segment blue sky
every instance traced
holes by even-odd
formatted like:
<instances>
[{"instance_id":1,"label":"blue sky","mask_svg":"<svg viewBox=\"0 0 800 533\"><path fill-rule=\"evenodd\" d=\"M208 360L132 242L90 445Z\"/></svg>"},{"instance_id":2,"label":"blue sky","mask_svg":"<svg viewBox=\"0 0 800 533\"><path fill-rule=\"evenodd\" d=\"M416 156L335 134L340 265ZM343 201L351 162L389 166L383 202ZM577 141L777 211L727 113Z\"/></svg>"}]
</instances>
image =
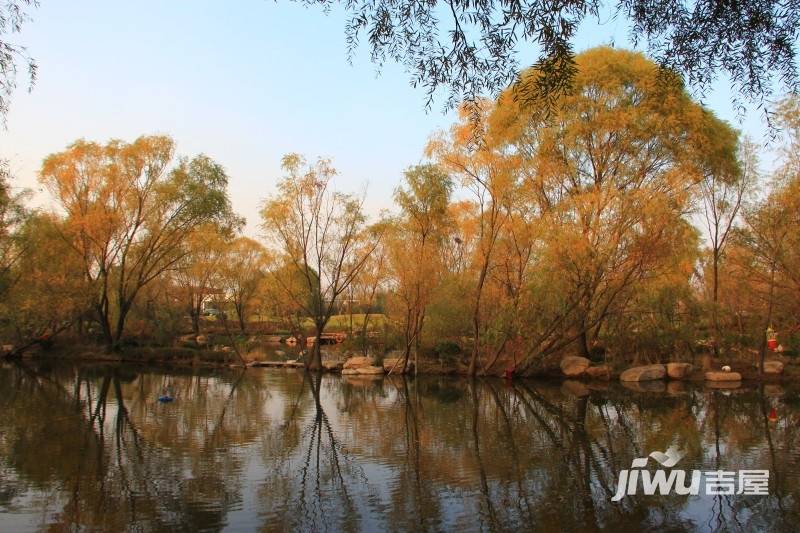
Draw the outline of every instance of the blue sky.
<instances>
[{"instance_id":1,"label":"blue sky","mask_svg":"<svg viewBox=\"0 0 800 533\"><path fill-rule=\"evenodd\" d=\"M454 117L441 111L442 99L426 112L424 90L410 88L408 75L397 65L387 63L378 76L364 45L351 66L347 63L343 13L335 10L327 15L284 0L277 2L254 0L237 2L179 1L100 2L84 0L43 0L40 8L32 12L34 19L16 39L26 45L39 66L39 80L31 93L19 89L12 100L7 131L0 132L0 156L10 160L19 185L37 189L36 172L43 158L79 138L103 141L112 138L131 140L144 133L167 133L176 139L180 154L207 153L226 167L231 178L231 195L235 209L248 219L248 233L255 235L259 202L275 190L281 156L289 151L332 158L340 172L338 188L352 193L367 189L366 205L370 214L391 206L391 196L405 168L420 161L427 137L436 129L448 127ZM761 112L752 109L740 123L731 107L724 82L703 103L759 141L765 140ZM577 40L579 50L614 40L616 46L626 46L625 21L610 20L604 24L586 23ZM46 195L38 194L36 204L45 205Z\"/></svg>"}]
</instances>

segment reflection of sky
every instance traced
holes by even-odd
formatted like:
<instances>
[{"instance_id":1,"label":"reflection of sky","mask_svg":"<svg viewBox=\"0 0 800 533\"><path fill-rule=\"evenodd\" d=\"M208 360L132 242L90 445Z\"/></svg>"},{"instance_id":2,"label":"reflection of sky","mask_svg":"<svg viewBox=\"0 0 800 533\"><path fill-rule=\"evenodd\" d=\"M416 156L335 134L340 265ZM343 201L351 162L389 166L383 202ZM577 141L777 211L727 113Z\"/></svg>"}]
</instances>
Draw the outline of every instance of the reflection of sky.
<instances>
[{"instance_id":1,"label":"reflection of sky","mask_svg":"<svg viewBox=\"0 0 800 533\"><path fill-rule=\"evenodd\" d=\"M398 65L387 64L379 77L365 47L360 48L351 67L346 62L343 14L335 8L329 16L292 2L239 1L234 5L206 0L188 3L151 0L131 2L46 1L33 12L35 19L19 37L39 63L39 79L32 94L19 89L14 98L6 132L0 132L0 157L9 158L22 186L37 188L35 174L42 158L80 137L101 141L113 137L130 140L143 133L168 133L176 138L181 154L207 153L229 169L234 208L249 219L249 233L256 234L258 203L274 190L282 154L293 152L334 157L343 190L362 191L368 181L367 206L372 214L391 206L391 195L404 168L420 161L426 138L436 129L448 126L454 116L441 114L441 97L426 114L424 90L410 88L409 78ZM626 22L602 15L603 25L584 23L576 40L578 51L597 44L626 45ZM704 101L724 119L737 122L725 83L719 83ZM764 132L760 111L750 110L741 126L760 142ZM522 64L530 64L536 55L532 46L523 46L519 57Z\"/></svg>"}]
</instances>

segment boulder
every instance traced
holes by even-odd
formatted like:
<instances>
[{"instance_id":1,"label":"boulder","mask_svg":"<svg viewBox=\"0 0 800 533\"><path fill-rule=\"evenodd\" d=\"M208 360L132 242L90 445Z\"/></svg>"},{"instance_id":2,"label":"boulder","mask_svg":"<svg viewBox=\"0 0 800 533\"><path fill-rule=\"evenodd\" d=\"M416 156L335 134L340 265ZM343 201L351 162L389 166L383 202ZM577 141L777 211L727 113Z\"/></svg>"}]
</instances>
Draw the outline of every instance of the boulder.
<instances>
[{"instance_id":1,"label":"boulder","mask_svg":"<svg viewBox=\"0 0 800 533\"><path fill-rule=\"evenodd\" d=\"M784 369L784 363L780 361L774 360L769 361L764 361L764 374L778 375L782 374Z\"/></svg>"},{"instance_id":2,"label":"boulder","mask_svg":"<svg viewBox=\"0 0 800 533\"><path fill-rule=\"evenodd\" d=\"M362 375L381 375L385 373L383 367L371 366L366 366L364 367L360 367L355 369L357 374Z\"/></svg>"},{"instance_id":3,"label":"boulder","mask_svg":"<svg viewBox=\"0 0 800 533\"><path fill-rule=\"evenodd\" d=\"M584 371L589 378L603 380L607 381L611 379L611 369L606 365L600 365L598 366L591 366Z\"/></svg>"},{"instance_id":4,"label":"boulder","mask_svg":"<svg viewBox=\"0 0 800 533\"><path fill-rule=\"evenodd\" d=\"M342 375L357 375L359 374L358 369L350 368L343 368L341 372Z\"/></svg>"},{"instance_id":5,"label":"boulder","mask_svg":"<svg viewBox=\"0 0 800 533\"><path fill-rule=\"evenodd\" d=\"M741 381L742 378L740 373L736 372L730 372L710 371L705 373L705 380L713 382L736 382Z\"/></svg>"},{"instance_id":6,"label":"boulder","mask_svg":"<svg viewBox=\"0 0 800 533\"><path fill-rule=\"evenodd\" d=\"M622 373L620 377L620 381L625 382L635 382L659 380L663 379L666 374L665 366L661 364L654 364L652 365L648 365L629 368Z\"/></svg>"},{"instance_id":7,"label":"boulder","mask_svg":"<svg viewBox=\"0 0 800 533\"><path fill-rule=\"evenodd\" d=\"M590 360L586 358L577 356L567 356L562 359L560 363L560 367L563 374L568 377L577 377L583 374L590 365Z\"/></svg>"},{"instance_id":8,"label":"boulder","mask_svg":"<svg viewBox=\"0 0 800 533\"><path fill-rule=\"evenodd\" d=\"M692 365L688 363L675 362L671 362L666 365L667 373L670 379L681 380L687 378L691 372L692 368Z\"/></svg>"},{"instance_id":9,"label":"boulder","mask_svg":"<svg viewBox=\"0 0 800 533\"><path fill-rule=\"evenodd\" d=\"M343 369L356 369L364 367L369 367L373 365L373 360L368 357L351 357L343 364Z\"/></svg>"}]
</instances>

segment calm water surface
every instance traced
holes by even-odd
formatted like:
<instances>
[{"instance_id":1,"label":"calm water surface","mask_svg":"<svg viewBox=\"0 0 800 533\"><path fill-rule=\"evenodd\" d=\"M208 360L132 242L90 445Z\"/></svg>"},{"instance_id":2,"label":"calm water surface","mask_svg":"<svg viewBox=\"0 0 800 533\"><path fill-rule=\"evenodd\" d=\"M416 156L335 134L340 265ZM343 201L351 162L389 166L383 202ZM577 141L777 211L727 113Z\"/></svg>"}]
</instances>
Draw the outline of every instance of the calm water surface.
<instances>
[{"instance_id":1,"label":"calm water surface","mask_svg":"<svg viewBox=\"0 0 800 533\"><path fill-rule=\"evenodd\" d=\"M595 531L689 530L720 531L797 530L800 518L799 390L779 385L722 390L676 384L633 390L617 385L589 388L579 383L475 381L431 377L378 379L307 375L299 371L253 369L243 372L165 370L128 366L70 366L56 363L26 362L0 367L0 531L196 531L471 531L484 530ZM630 469L632 459L674 446L686 454L675 468L709 470L769 469L769 495L705 495L630 496L612 503L620 470ZM164 386L172 386L177 400L163 405L156 400Z\"/></svg>"}]
</instances>

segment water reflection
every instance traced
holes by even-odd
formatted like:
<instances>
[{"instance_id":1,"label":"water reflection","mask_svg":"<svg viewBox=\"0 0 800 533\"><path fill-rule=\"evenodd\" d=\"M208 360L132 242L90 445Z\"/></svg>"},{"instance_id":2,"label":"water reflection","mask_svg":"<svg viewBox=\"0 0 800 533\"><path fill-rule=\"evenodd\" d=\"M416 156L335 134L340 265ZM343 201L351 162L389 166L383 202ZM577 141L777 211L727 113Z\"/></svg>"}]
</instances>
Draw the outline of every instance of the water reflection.
<instances>
[{"instance_id":1,"label":"water reflection","mask_svg":"<svg viewBox=\"0 0 800 533\"><path fill-rule=\"evenodd\" d=\"M265 369L234 372L169 371L123 366L77 367L26 362L0 368L0 529L18 531L46 529L135 530L453 530L696 530L717 531L792 530L798 519L798 453L795 449L800 403L799 390L775 385L731 390L710 389L682 384L632 390L616 385L452 380L443 378L354 378ZM770 495L630 496L612 503L620 470L630 468L632 459L672 446L685 452L680 468L706 470L769 469ZM161 405L156 398L166 385L174 391L176 402Z\"/></svg>"}]
</instances>

